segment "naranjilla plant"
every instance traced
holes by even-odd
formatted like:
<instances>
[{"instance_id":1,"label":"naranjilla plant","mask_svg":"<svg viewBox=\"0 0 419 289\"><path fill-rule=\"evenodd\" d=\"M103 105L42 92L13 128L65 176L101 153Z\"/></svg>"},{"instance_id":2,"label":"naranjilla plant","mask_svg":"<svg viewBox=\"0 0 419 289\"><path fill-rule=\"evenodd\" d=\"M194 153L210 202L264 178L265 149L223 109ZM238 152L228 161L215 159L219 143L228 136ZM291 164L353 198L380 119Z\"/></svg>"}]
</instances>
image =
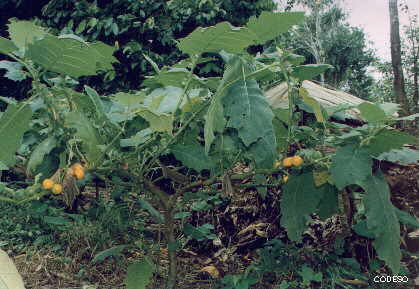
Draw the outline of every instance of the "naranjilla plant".
<instances>
[{"instance_id":1,"label":"naranjilla plant","mask_svg":"<svg viewBox=\"0 0 419 289\"><path fill-rule=\"evenodd\" d=\"M160 67L147 57L157 73L145 81L143 90L102 96L89 86L79 87L76 78L112 70L114 48L99 42L90 43L75 35L53 35L29 22L19 21L9 23L10 39L0 38L0 52L9 56L6 78L18 75L33 78L30 98L18 103L1 98L8 103L7 110L0 115L0 170L7 170L15 165L17 152L26 133L36 125L42 125L38 135L39 143L31 148L26 166L28 174L35 177L32 185L18 192L3 185L0 200L17 203L39 199L51 190L57 194L62 192L69 206L78 193L78 180L97 178L113 182L129 191L138 192L139 203L156 221L164 225L170 265L166 285L166 289L177 288L177 250L184 245L178 235L177 220L185 215L180 198L221 181L225 192L234 193L234 181L253 177L262 197L266 195L267 175L280 173L282 179L274 186L283 187L280 224L286 229L289 241L299 243L312 213L325 219L339 213L342 206L346 215L348 234L353 225L352 194L359 194L364 205L366 226L374 240L373 244L379 258L395 273L399 273L401 256L399 223L403 220L391 202L389 188L379 166L380 160L414 153L402 146L417 141L414 137L393 129L390 125L397 121L414 119L417 115L401 118L394 117L397 106L363 103L355 107L336 107L325 109L300 86L300 82L313 78L331 67L327 65L302 65L304 57L279 49L254 56L247 53L247 47L264 44L304 20L303 12L271 13L263 12L259 18L253 17L244 27L234 27L226 21L207 28L199 28L178 42L178 47L188 57L171 67ZM272 109L258 82L279 78L288 83L288 110ZM129 266L126 280L127 288L144 288L150 281L156 268L151 256ZM202 78L195 74L197 65L213 60L202 57L208 52L218 54L226 64L222 78ZM357 108L366 124L358 129L332 122L335 112ZM216 238L209 223L198 227L186 223L183 230L188 239L203 240ZM300 275L307 286L312 280L320 280L323 276L302 265ZM315 117L315 123L304 126L298 108L308 109ZM239 163L245 164L250 170L242 174L232 174L232 168ZM146 193L155 200L149 203L139 192ZM117 170L122 176L116 180L109 175ZM89 168L71 165L82 160ZM321 151L322 146L333 146L335 150ZM217 196L212 201L222 202Z\"/></svg>"}]
</instances>

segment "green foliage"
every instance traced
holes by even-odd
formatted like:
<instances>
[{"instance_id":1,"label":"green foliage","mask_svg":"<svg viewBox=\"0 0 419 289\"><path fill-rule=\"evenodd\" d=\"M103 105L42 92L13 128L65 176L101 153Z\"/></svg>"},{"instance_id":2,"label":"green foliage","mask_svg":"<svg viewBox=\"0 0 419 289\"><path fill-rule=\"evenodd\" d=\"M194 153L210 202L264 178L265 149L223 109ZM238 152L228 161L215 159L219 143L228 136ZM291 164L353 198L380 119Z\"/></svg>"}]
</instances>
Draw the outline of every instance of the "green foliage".
<instances>
[{"instance_id":1,"label":"green foliage","mask_svg":"<svg viewBox=\"0 0 419 289\"><path fill-rule=\"evenodd\" d=\"M144 58L143 54L149 57L160 67L164 65L171 65L181 60L181 53L177 48L177 43L176 39L184 37L198 27L207 27L225 21L237 26L244 25L250 17L260 15L262 11L273 11L276 6L272 0L258 0L250 2L243 0L211 1L167 1L161 0L149 2L134 2L127 0L115 0L112 5L106 5L102 2L58 0L49 2L45 7L39 21L47 27L55 29L65 34L76 34L91 42L100 40L112 46L117 42L119 47L117 54L121 64L115 66L116 74L112 73L101 75L99 84L98 78L87 80L89 85L101 91L108 91L126 89L137 89L146 76L151 74L153 69L151 64Z\"/></svg>"},{"instance_id":2,"label":"green foliage","mask_svg":"<svg viewBox=\"0 0 419 289\"><path fill-rule=\"evenodd\" d=\"M417 140L417 138L410 135L406 133L402 132L396 130L382 129L370 140L368 148L372 156L378 156L384 153L390 152L392 150L398 150L402 149L404 144L414 144Z\"/></svg>"},{"instance_id":3,"label":"green foliage","mask_svg":"<svg viewBox=\"0 0 419 289\"><path fill-rule=\"evenodd\" d=\"M27 171L31 173L35 171L38 166L41 165L44 160L44 159L51 151L53 149L57 146L57 141L55 137L54 136L50 136L37 145L36 147L33 151L27 165Z\"/></svg>"},{"instance_id":4,"label":"green foliage","mask_svg":"<svg viewBox=\"0 0 419 289\"><path fill-rule=\"evenodd\" d=\"M155 264L147 257L142 260L135 262L128 267L127 274L125 280L125 284L127 289L145 289L147 285L151 282L151 279L155 270Z\"/></svg>"},{"instance_id":5,"label":"green foliage","mask_svg":"<svg viewBox=\"0 0 419 289\"><path fill-rule=\"evenodd\" d=\"M4 61L0 61L0 69L5 69L6 71L4 77L14 81L20 81L26 79L26 76L22 69L23 68L22 64L21 64L17 62Z\"/></svg>"},{"instance_id":6,"label":"green foliage","mask_svg":"<svg viewBox=\"0 0 419 289\"><path fill-rule=\"evenodd\" d=\"M71 112L67 114L66 121L69 127L74 128L76 132L75 136L80 139L82 146L86 152L86 157L92 164L96 164L100 157L102 153L100 147L103 143L100 136L97 131L83 114L78 112Z\"/></svg>"},{"instance_id":7,"label":"green foliage","mask_svg":"<svg viewBox=\"0 0 419 289\"><path fill-rule=\"evenodd\" d=\"M264 13L258 18L252 18L248 25L239 28L225 22L212 27L197 29L179 42L179 47L191 57L172 66L162 66L148 57L143 57L157 74L143 82L145 89L102 96L92 86L84 85L84 91L76 88L80 84L74 79L112 69L114 48L99 42L90 43L74 35L31 37L37 29L29 25L20 36L16 30L13 36L25 45L31 42L23 59L18 51L13 53L33 80L31 107L23 103L9 104L8 110L1 115L0 136L7 134L12 141L0 154L2 167L11 165L16 151L25 152L29 157L28 171L37 172L39 167L50 166L50 175L58 169L65 169L82 159L89 164L89 177L72 184L78 186L89 184L92 179L105 181L113 190L111 197L116 203L100 204L89 213L94 217L101 216L102 227L90 230L87 220L80 220L69 214L41 214L48 211L49 205L38 205L39 221L63 233L72 225L80 228L70 237L73 241L87 232L92 232L96 241L103 244L112 239L112 233L128 231L128 220L144 219L140 215L130 216L123 193L144 191L153 201L146 201L141 195L132 210L147 213L164 227L170 263L167 285L171 289L175 284L176 251L180 243L176 238L176 219L183 219L195 212L209 210L224 202L221 191L206 191L207 184L217 190L222 182L223 193L236 194L233 183L247 178L266 198L269 193L265 186L278 176L289 176L288 182L284 179L268 186L283 186L280 225L285 228L291 241L299 243L313 212L323 219L338 213L341 199L339 195L344 188L350 194L351 185L361 186L366 194L360 205L365 205L366 227L354 229L361 234L371 233L378 256L395 272L400 262L400 251L397 247L398 232L395 228L399 221L390 201L388 187L381 175L372 175L372 159L414 141L412 137L392 130L387 125L399 120L392 116L396 107L362 104L358 107L369 124L342 133L340 128L350 128L330 121L324 108L302 90L297 94L298 83L326 71L328 65L301 65L303 57L281 50L263 52L253 58L245 49L276 36L301 20L302 13ZM223 281L226 288L248 288L271 273L283 280L291 272L296 272L296 286L309 286L329 278L333 289L345 273L337 268L345 263L336 257L326 261L335 265L332 269L305 263L287 253L300 254L296 248L286 248L279 242L271 242L261 256L261 262L242 275L226 277ZM258 83L275 78L286 78L291 92L288 110L272 109ZM2 200L14 203L41 198L49 192L41 191L39 174L27 188L15 190L5 186L1 190ZM152 260L145 259L128 267L126 285L144 288L152 279L154 268ZM217 239L211 224L194 225L181 222L188 240L204 241ZM204 78L198 74L199 66L209 61L206 54L224 62L223 78ZM23 149L19 147L23 134L31 128L29 135L40 125L42 133ZM302 163L291 167L274 164L278 159L295 154L302 157ZM100 22L86 18L76 25L80 32L100 26ZM108 35L116 36L124 29L110 17L104 26L109 27ZM125 247L116 247L113 243L112 248L97 255L96 260L120 254ZM319 145L337 147L336 152L319 152ZM80 7L96 10L95 4L80 1ZM302 120L298 108L315 115ZM330 109L329 114L352 107L346 106ZM74 54L72 63L67 59L65 49ZM273 23L280 20L281 29L275 30ZM154 18L147 18L148 25L154 25ZM246 170L237 173L235 168L244 166ZM109 233L99 234L101 229Z\"/></svg>"},{"instance_id":8,"label":"green foliage","mask_svg":"<svg viewBox=\"0 0 419 289\"><path fill-rule=\"evenodd\" d=\"M197 144L183 145L179 144L172 147L171 151L175 156L181 162L188 167L193 169L199 172L205 169L210 170L215 167L215 161L209 157L205 154L204 147L196 143Z\"/></svg>"},{"instance_id":9,"label":"green foliage","mask_svg":"<svg viewBox=\"0 0 419 289\"><path fill-rule=\"evenodd\" d=\"M29 127L29 122L32 117L32 111L29 105L22 103L17 105L9 105L7 109L0 119L0 137L2 140L0 143L0 162L7 166L12 166L16 163L15 154L20 146L23 135Z\"/></svg>"},{"instance_id":10,"label":"green foliage","mask_svg":"<svg viewBox=\"0 0 419 289\"><path fill-rule=\"evenodd\" d=\"M8 30L10 38L13 42L20 50L24 52L28 47L31 44L37 39L41 39L46 35L46 31L32 22L28 21L12 21L8 26Z\"/></svg>"},{"instance_id":11,"label":"green foliage","mask_svg":"<svg viewBox=\"0 0 419 289\"><path fill-rule=\"evenodd\" d=\"M315 187L312 173L305 173L298 176L292 176L284 186L284 190L281 202L281 211L282 215L281 220L281 225L287 229L289 239L293 241L301 241L301 235L306 229L306 223L310 214L314 213L320 200L322 197L322 191Z\"/></svg>"},{"instance_id":12,"label":"green foliage","mask_svg":"<svg viewBox=\"0 0 419 289\"><path fill-rule=\"evenodd\" d=\"M96 75L98 71L104 68L112 67L111 63L118 61L112 56L113 53L112 48L106 46L102 43L98 45L93 44L89 45L73 38L57 37L48 35L41 40L36 42L29 46L26 55L36 63L48 70L59 73L77 77L89 75ZM108 49L110 53L102 54L104 51L99 51L95 48L98 47ZM47 46L48 50L44 50Z\"/></svg>"},{"instance_id":13,"label":"green foliage","mask_svg":"<svg viewBox=\"0 0 419 289\"><path fill-rule=\"evenodd\" d=\"M11 40L5 39L7 38L0 37L0 52L4 54L7 54L17 50L18 49Z\"/></svg>"},{"instance_id":14,"label":"green foliage","mask_svg":"<svg viewBox=\"0 0 419 289\"><path fill-rule=\"evenodd\" d=\"M399 273L401 256L400 247L400 228L398 219L395 210L390 201L390 191L383 174L380 172L370 176L360 184L364 189L366 193L364 199L366 219L368 229L372 231L375 238L373 243L379 257L381 259L388 265L395 274Z\"/></svg>"},{"instance_id":15,"label":"green foliage","mask_svg":"<svg viewBox=\"0 0 419 289\"><path fill-rule=\"evenodd\" d=\"M332 177L336 185L339 189L343 189L346 186L352 184L358 184L364 180L372 174L372 159L367 149L362 147L358 147L351 145L349 145L344 147L340 148L336 151L336 155L332 159L332 165L330 171Z\"/></svg>"}]
</instances>

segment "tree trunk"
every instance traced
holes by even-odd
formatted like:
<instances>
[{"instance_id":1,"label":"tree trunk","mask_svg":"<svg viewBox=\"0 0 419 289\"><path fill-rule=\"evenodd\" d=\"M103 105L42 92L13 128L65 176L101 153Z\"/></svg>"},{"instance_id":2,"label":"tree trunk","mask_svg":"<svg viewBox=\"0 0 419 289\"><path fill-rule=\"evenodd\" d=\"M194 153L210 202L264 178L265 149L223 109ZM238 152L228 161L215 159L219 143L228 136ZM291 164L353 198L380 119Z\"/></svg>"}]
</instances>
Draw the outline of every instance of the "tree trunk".
<instances>
[{"instance_id":1,"label":"tree trunk","mask_svg":"<svg viewBox=\"0 0 419 289\"><path fill-rule=\"evenodd\" d=\"M402 68L400 39L399 28L398 5L397 0L389 0L390 27L391 49L391 55L393 72L394 78L393 85L393 89L397 103L399 103L402 109L402 114L407 115L409 111L407 99L405 90L404 77Z\"/></svg>"}]
</instances>

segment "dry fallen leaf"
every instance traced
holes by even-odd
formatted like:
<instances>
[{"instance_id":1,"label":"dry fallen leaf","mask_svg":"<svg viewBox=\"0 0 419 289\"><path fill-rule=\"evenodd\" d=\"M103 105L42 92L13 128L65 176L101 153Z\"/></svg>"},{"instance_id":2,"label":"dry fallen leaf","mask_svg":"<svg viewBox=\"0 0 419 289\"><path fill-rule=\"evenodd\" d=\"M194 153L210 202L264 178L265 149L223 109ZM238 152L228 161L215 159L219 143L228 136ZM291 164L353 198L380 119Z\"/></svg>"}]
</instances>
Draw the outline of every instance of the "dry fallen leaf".
<instances>
[{"instance_id":1,"label":"dry fallen leaf","mask_svg":"<svg viewBox=\"0 0 419 289\"><path fill-rule=\"evenodd\" d=\"M219 278L220 276L220 274L217 268L216 267L211 265L212 266L207 266L202 268L200 271L203 272L207 272L211 277L215 279L215 278Z\"/></svg>"}]
</instances>

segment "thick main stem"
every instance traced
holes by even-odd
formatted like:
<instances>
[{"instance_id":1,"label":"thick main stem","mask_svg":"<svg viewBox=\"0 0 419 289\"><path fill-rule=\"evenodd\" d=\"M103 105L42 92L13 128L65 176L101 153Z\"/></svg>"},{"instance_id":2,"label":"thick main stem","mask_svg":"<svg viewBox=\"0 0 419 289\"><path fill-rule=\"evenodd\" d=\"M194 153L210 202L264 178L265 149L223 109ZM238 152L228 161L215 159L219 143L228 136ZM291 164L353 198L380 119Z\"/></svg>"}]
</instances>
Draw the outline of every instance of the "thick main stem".
<instances>
[{"instance_id":1,"label":"thick main stem","mask_svg":"<svg viewBox=\"0 0 419 289\"><path fill-rule=\"evenodd\" d=\"M166 209L164 216L165 216L165 221L166 233L165 235L168 248L169 265L169 269L168 276L165 289L172 289L176 288L177 278L177 251L176 246L175 229L173 215L173 207L171 206Z\"/></svg>"}]
</instances>

